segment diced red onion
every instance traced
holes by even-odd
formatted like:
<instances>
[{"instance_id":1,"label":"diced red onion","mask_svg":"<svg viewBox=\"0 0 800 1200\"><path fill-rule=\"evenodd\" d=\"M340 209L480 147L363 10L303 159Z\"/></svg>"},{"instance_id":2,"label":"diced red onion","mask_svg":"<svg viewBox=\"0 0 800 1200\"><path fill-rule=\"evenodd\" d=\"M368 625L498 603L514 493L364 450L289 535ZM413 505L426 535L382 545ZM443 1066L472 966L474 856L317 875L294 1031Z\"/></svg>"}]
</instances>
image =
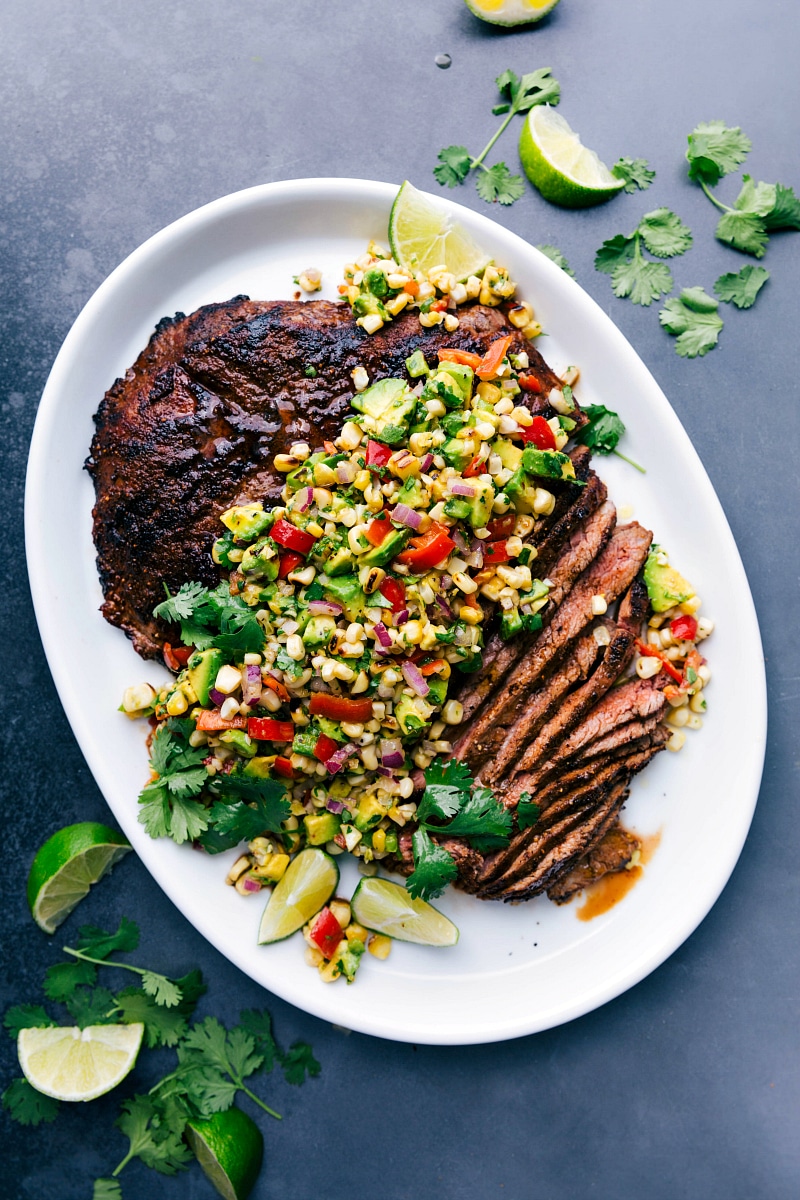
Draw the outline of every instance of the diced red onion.
<instances>
[{"instance_id":1,"label":"diced red onion","mask_svg":"<svg viewBox=\"0 0 800 1200\"><path fill-rule=\"evenodd\" d=\"M341 461L336 466L336 472L337 481L342 484L349 484L354 481L356 474L356 469L350 461Z\"/></svg>"},{"instance_id":2,"label":"diced red onion","mask_svg":"<svg viewBox=\"0 0 800 1200\"><path fill-rule=\"evenodd\" d=\"M406 681L418 696L423 697L427 695L430 689L421 673L414 663L407 659L402 663L401 668L402 673Z\"/></svg>"},{"instance_id":3,"label":"diced red onion","mask_svg":"<svg viewBox=\"0 0 800 1200\"><path fill-rule=\"evenodd\" d=\"M331 687L320 677L314 677L309 681L308 686L310 691L321 693L331 693Z\"/></svg>"},{"instance_id":4,"label":"diced red onion","mask_svg":"<svg viewBox=\"0 0 800 1200\"><path fill-rule=\"evenodd\" d=\"M455 632L454 643L459 646L465 646L472 645L472 636L471 627L468 629L457 627Z\"/></svg>"},{"instance_id":5,"label":"diced red onion","mask_svg":"<svg viewBox=\"0 0 800 1200\"><path fill-rule=\"evenodd\" d=\"M250 664L246 664L245 669L244 678L242 688L242 699L243 703L250 705L254 704L260 699L262 691L261 670L258 665Z\"/></svg>"},{"instance_id":6,"label":"diced red onion","mask_svg":"<svg viewBox=\"0 0 800 1200\"><path fill-rule=\"evenodd\" d=\"M338 815L341 814L345 807L342 801L332 799L328 799L326 805L327 810L334 814Z\"/></svg>"},{"instance_id":7,"label":"diced red onion","mask_svg":"<svg viewBox=\"0 0 800 1200\"><path fill-rule=\"evenodd\" d=\"M391 768L384 766L378 766L378 773L382 776L386 778L394 779L395 778L393 770Z\"/></svg>"},{"instance_id":8,"label":"diced red onion","mask_svg":"<svg viewBox=\"0 0 800 1200\"><path fill-rule=\"evenodd\" d=\"M404 504L397 504L390 514L391 520L415 530L419 529L421 523L422 515Z\"/></svg>"},{"instance_id":9,"label":"diced red onion","mask_svg":"<svg viewBox=\"0 0 800 1200\"><path fill-rule=\"evenodd\" d=\"M468 550L468 545L464 536L459 530L452 530L451 533L452 539L459 550L466 553Z\"/></svg>"},{"instance_id":10,"label":"diced red onion","mask_svg":"<svg viewBox=\"0 0 800 1200\"><path fill-rule=\"evenodd\" d=\"M441 611L447 619L454 620L454 614L448 603L441 597L437 595L436 598L436 602Z\"/></svg>"},{"instance_id":11,"label":"diced red onion","mask_svg":"<svg viewBox=\"0 0 800 1200\"><path fill-rule=\"evenodd\" d=\"M252 893L260 891L262 887L261 881L249 877L245 877L242 882L242 887L245 892Z\"/></svg>"},{"instance_id":12,"label":"diced red onion","mask_svg":"<svg viewBox=\"0 0 800 1200\"><path fill-rule=\"evenodd\" d=\"M209 691L209 697L216 706L221 706L227 698L225 694L222 693L215 688L211 688Z\"/></svg>"},{"instance_id":13,"label":"diced red onion","mask_svg":"<svg viewBox=\"0 0 800 1200\"><path fill-rule=\"evenodd\" d=\"M402 766L404 762L404 754L402 749L402 745L399 739L382 739L380 742L380 754L382 765L386 767L393 768Z\"/></svg>"},{"instance_id":14,"label":"diced red onion","mask_svg":"<svg viewBox=\"0 0 800 1200\"><path fill-rule=\"evenodd\" d=\"M347 743L346 745L337 749L331 757L325 762L325 766L329 774L335 774L340 771L349 757L356 753L356 748L352 743Z\"/></svg>"},{"instance_id":15,"label":"diced red onion","mask_svg":"<svg viewBox=\"0 0 800 1200\"><path fill-rule=\"evenodd\" d=\"M404 609L394 615L394 625L398 626L407 622L409 619L410 614L408 609Z\"/></svg>"},{"instance_id":16,"label":"diced red onion","mask_svg":"<svg viewBox=\"0 0 800 1200\"><path fill-rule=\"evenodd\" d=\"M440 581L442 589L446 591L451 589L453 585L452 577L448 574L443 574Z\"/></svg>"},{"instance_id":17,"label":"diced red onion","mask_svg":"<svg viewBox=\"0 0 800 1200\"><path fill-rule=\"evenodd\" d=\"M313 502L313 487L308 486L299 490L296 497L295 507L302 512L307 511L311 506Z\"/></svg>"},{"instance_id":18,"label":"diced red onion","mask_svg":"<svg viewBox=\"0 0 800 1200\"><path fill-rule=\"evenodd\" d=\"M468 484L457 481L448 481L448 489L452 495L461 496L467 498L473 498L475 494L475 488Z\"/></svg>"},{"instance_id":19,"label":"diced red onion","mask_svg":"<svg viewBox=\"0 0 800 1200\"><path fill-rule=\"evenodd\" d=\"M382 622L375 623L374 630L375 634L383 649L390 649L392 644L391 637L388 630Z\"/></svg>"},{"instance_id":20,"label":"diced red onion","mask_svg":"<svg viewBox=\"0 0 800 1200\"><path fill-rule=\"evenodd\" d=\"M484 554L483 549L479 544L477 548L464 556L467 565L473 568L481 568L484 560Z\"/></svg>"},{"instance_id":21,"label":"diced red onion","mask_svg":"<svg viewBox=\"0 0 800 1200\"><path fill-rule=\"evenodd\" d=\"M421 461L420 467L421 473L427 473L433 462L434 457L432 453L427 453Z\"/></svg>"},{"instance_id":22,"label":"diced red onion","mask_svg":"<svg viewBox=\"0 0 800 1200\"><path fill-rule=\"evenodd\" d=\"M343 606L338 602L319 599L309 600L308 607L309 611L314 615L324 615L337 616L341 614L344 610Z\"/></svg>"},{"instance_id":23,"label":"diced red onion","mask_svg":"<svg viewBox=\"0 0 800 1200\"><path fill-rule=\"evenodd\" d=\"M418 398L420 398L424 389L424 383L421 379L410 391Z\"/></svg>"}]
</instances>

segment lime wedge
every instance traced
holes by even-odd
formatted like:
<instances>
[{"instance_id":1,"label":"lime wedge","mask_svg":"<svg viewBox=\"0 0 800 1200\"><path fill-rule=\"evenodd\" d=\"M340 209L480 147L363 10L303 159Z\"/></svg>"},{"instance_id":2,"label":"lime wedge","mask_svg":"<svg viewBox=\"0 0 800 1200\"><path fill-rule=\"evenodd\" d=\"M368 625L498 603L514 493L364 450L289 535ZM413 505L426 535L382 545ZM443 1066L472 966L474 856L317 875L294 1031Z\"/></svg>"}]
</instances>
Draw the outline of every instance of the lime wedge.
<instances>
[{"instance_id":1,"label":"lime wedge","mask_svg":"<svg viewBox=\"0 0 800 1200\"><path fill-rule=\"evenodd\" d=\"M601 161L596 153L586 148L564 118L550 106L542 105L531 109L523 126L519 147L520 156L526 175L547 201L569 208L580 208L602 203L617 194L624 186L624 180L617 178Z\"/></svg>"},{"instance_id":2,"label":"lime wedge","mask_svg":"<svg viewBox=\"0 0 800 1200\"><path fill-rule=\"evenodd\" d=\"M186 1138L203 1171L218 1193L227 1200L246 1200L253 1188L262 1163L264 1146L262 1132L249 1116L235 1106L226 1111L215 1113L210 1119L203 1121L189 1121L186 1131Z\"/></svg>"},{"instance_id":3,"label":"lime wedge","mask_svg":"<svg viewBox=\"0 0 800 1200\"><path fill-rule=\"evenodd\" d=\"M85 822L66 827L56 832L41 846L34 859L27 882L27 896L30 909L35 921L44 932L52 934L96 882L109 872L117 861L131 850L130 842L122 833L97 822Z\"/></svg>"},{"instance_id":4,"label":"lime wedge","mask_svg":"<svg viewBox=\"0 0 800 1200\"><path fill-rule=\"evenodd\" d=\"M560 0L464 0L473 14L485 21L498 25L509 26L532 23L540 20L554 8Z\"/></svg>"},{"instance_id":5,"label":"lime wedge","mask_svg":"<svg viewBox=\"0 0 800 1200\"><path fill-rule=\"evenodd\" d=\"M389 936L398 940L433 946L451 946L457 943L460 932L451 921L425 901L411 897L405 887L382 878L368 877L359 883L351 901L352 912L356 920L370 930Z\"/></svg>"},{"instance_id":6,"label":"lime wedge","mask_svg":"<svg viewBox=\"0 0 800 1200\"><path fill-rule=\"evenodd\" d=\"M493 260L452 217L448 210L434 199L419 191L406 180L400 188L392 206L389 224L389 240L394 259L402 266L427 272L438 266L443 266L459 280L478 274Z\"/></svg>"},{"instance_id":7,"label":"lime wedge","mask_svg":"<svg viewBox=\"0 0 800 1200\"><path fill-rule=\"evenodd\" d=\"M274 888L263 914L258 937L258 944L267 944L286 938L298 930L320 911L334 892L339 881L339 870L333 858L319 848L307 848L299 853L290 864L282 878Z\"/></svg>"},{"instance_id":8,"label":"lime wedge","mask_svg":"<svg viewBox=\"0 0 800 1200\"><path fill-rule=\"evenodd\" d=\"M18 1058L25 1077L34 1088L45 1095L64 1101L88 1101L107 1093L124 1079L134 1066L144 1033L144 1023L87 1026L83 1029L72 1027L27 1028L20 1031L18 1038Z\"/></svg>"}]
</instances>

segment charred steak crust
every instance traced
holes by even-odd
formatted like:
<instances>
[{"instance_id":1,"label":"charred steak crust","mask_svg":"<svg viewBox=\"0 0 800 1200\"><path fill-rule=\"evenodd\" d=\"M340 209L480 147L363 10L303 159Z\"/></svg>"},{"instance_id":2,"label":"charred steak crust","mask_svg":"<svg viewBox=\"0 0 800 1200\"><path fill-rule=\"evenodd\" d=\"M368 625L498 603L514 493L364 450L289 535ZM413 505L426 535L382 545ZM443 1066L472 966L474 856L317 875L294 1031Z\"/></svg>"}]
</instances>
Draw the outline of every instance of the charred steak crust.
<instances>
[{"instance_id":1,"label":"charred steak crust","mask_svg":"<svg viewBox=\"0 0 800 1200\"><path fill-rule=\"evenodd\" d=\"M553 415L546 398L561 383L531 344L509 325L502 311L477 305L460 310L458 330L424 329L413 312L404 314L373 336L366 336L355 323L348 307L324 301L252 301L241 297L162 320L134 366L106 392L95 417L96 428L87 465L95 483L94 534L106 619L125 630L142 656L154 657L171 632L152 618L152 610L164 597L164 583L172 592L189 579L213 586L220 576L209 555L221 512L235 503L277 499L283 481L272 471L272 458L298 439L318 445L337 436L354 392L350 373L357 366L365 366L371 381L404 372L406 358L419 347L431 360L444 345L483 354L496 336L513 333L512 352L526 352L542 392L526 393L533 411Z\"/></svg>"}]
</instances>

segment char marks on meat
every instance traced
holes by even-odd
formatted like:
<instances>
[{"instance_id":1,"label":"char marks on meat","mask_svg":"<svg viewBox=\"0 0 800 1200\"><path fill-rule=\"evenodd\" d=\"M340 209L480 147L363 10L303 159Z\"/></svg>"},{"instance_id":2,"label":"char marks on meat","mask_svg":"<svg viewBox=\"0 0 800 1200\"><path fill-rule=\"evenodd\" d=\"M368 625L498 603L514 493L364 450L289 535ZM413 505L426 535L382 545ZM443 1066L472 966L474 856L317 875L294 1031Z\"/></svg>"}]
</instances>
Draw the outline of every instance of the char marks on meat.
<instances>
[{"instance_id":1,"label":"char marks on meat","mask_svg":"<svg viewBox=\"0 0 800 1200\"><path fill-rule=\"evenodd\" d=\"M95 483L94 533L106 618L126 631L143 657L156 656L170 631L152 618L152 610L164 597L164 584L173 592L190 579L212 586L220 579L209 552L220 529L219 514L235 503L277 500L283 482L272 467L273 456L301 439L315 446L338 435L354 394L351 371L363 365L372 381L404 373L406 358L418 347L432 360L443 345L483 354L498 335L513 333L512 352L526 351L542 393L527 393L531 409L552 415L546 397L561 383L528 341L509 325L501 310L475 306L461 309L459 327L454 333L421 327L416 313L405 313L371 337L355 325L349 307L324 301L260 302L241 297L162 320L133 367L112 385L99 406L88 466Z\"/></svg>"}]
</instances>

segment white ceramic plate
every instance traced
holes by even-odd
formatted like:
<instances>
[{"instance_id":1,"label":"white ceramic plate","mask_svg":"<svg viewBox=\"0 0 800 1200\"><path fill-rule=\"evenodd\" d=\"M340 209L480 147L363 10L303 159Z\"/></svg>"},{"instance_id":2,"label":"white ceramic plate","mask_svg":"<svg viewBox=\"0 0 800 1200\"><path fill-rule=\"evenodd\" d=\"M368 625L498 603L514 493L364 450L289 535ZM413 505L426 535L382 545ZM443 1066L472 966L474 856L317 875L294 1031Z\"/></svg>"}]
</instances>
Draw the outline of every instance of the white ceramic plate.
<instances>
[{"instance_id":1,"label":"white ceramic plate","mask_svg":"<svg viewBox=\"0 0 800 1200\"><path fill-rule=\"evenodd\" d=\"M624 450L649 468L645 477L614 458L599 462L617 505L627 505L672 553L672 560L695 584L718 627L707 649L714 675L705 725L678 755L663 753L635 782L624 820L640 833L662 833L660 846L635 888L610 911L587 924L577 919L575 903L559 909L544 898L515 907L480 902L451 890L437 903L461 928L459 946L445 951L397 944L386 963L367 958L354 986L324 986L305 964L299 936L272 947L258 947L255 938L264 900L241 897L222 882L234 852L215 858L147 837L137 819L137 795L146 778L145 725L127 721L116 711L123 688L144 678L159 682L164 670L140 660L123 634L103 621L91 534L92 483L82 467L92 434L92 416L108 386L134 361L160 318L243 292L260 299L291 297L293 274L312 264L324 271L324 295L333 299L343 264L362 253L370 236L385 241L393 185L333 178L271 184L227 196L186 216L151 238L115 270L80 313L55 362L38 413L29 463L26 499L27 554L35 608L48 660L74 733L115 816L151 873L182 912L216 947L255 980L298 1007L343 1026L395 1040L460 1044L490 1042L542 1030L592 1010L644 978L681 944L710 910L734 867L751 821L762 770L766 728L765 684L760 638L747 580L727 522L700 461L664 395L623 335L576 283L523 240L484 217L457 206L459 219L498 260L508 265L549 335L543 347L552 366L581 365L578 399L619 409L628 427ZM357 872L351 863L343 872L344 888L354 886ZM742 711L748 712L747 737L737 736Z\"/></svg>"}]
</instances>

